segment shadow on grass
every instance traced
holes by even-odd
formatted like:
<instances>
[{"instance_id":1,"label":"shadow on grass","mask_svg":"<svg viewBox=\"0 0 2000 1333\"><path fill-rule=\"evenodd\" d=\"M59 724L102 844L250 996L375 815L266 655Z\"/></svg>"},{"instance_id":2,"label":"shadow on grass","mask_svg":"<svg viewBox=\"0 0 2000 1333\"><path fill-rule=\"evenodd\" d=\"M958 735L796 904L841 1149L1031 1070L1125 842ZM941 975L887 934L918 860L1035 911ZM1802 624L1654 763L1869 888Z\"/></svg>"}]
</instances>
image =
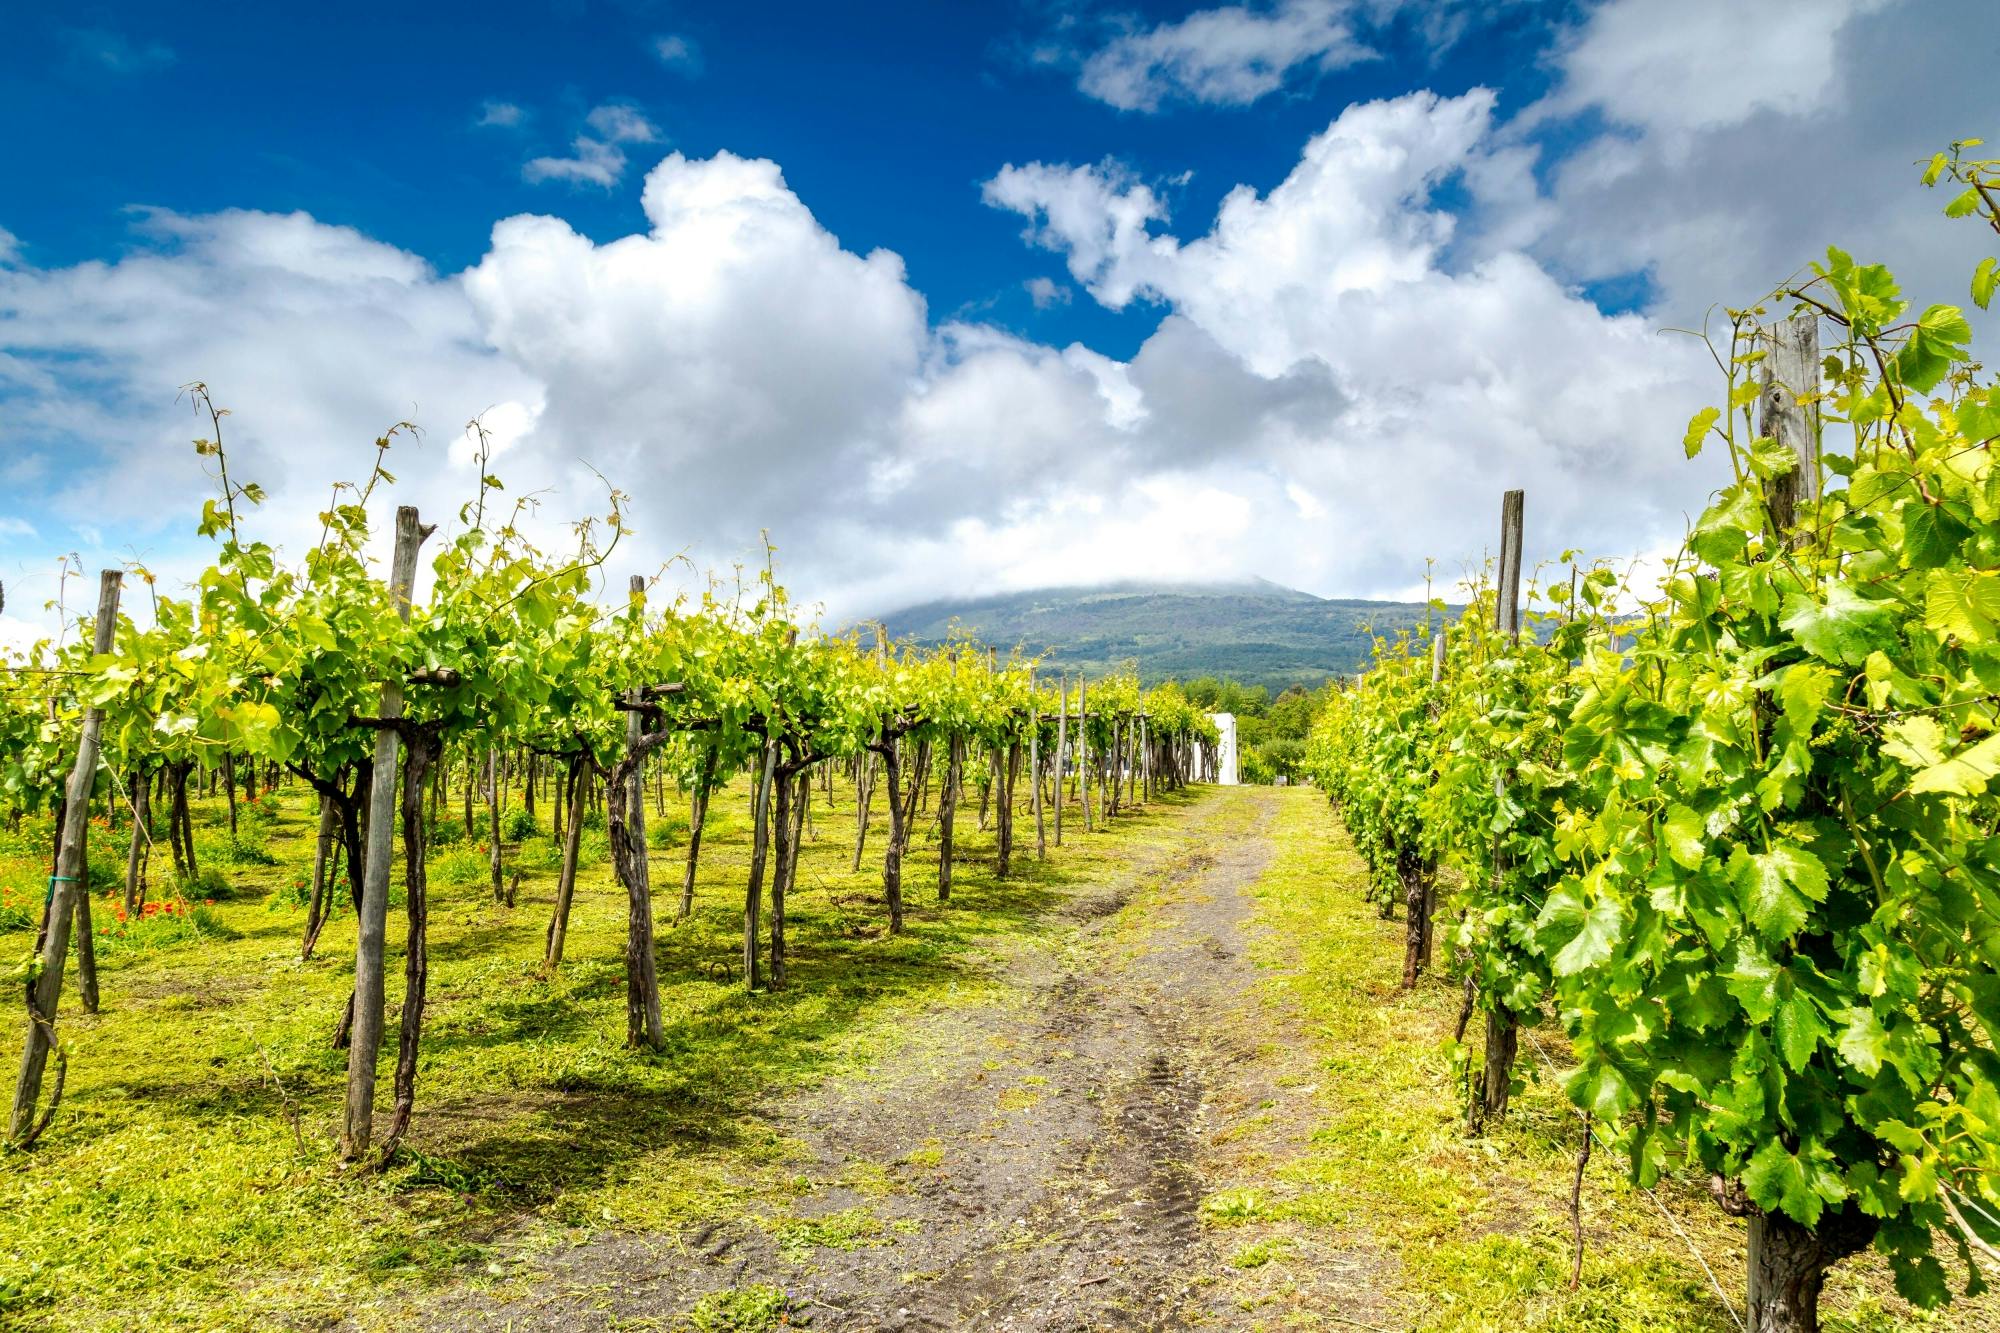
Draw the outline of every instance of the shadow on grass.
<instances>
[{"instance_id":1,"label":"shadow on grass","mask_svg":"<svg viewBox=\"0 0 2000 1333\"><path fill-rule=\"evenodd\" d=\"M895 1043L907 1016L985 995L997 945L1035 942L1075 923L1064 909L1172 852L1179 814L1200 796L1167 795L1091 835L1069 820L1065 846L1037 860L1032 818L1019 818L1012 875L998 879L993 836L963 822L952 902L936 903L936 851L926 815L905 864L906 932L889 937L879 875L887 817L878 798L862 870L853 871L854 806L817 803L788 917L790 987L746 993L739 972L749 803L739 784L706 830L694 915L656 932L667 1039L658 1053L624 1048L624 897L602 864L584 868L564 964L552 977L540 967L556 872L527 866L516 909L495 906L484 882L433 886L430 996L409 1152L385 1174L337 1170L333 1156L348 1057L327 1042L352 982L352 914L337 916L311 964L297 961L298 912L269 909L260 894L292 877L312 838L309 802L294 802L271 834L281 865L238 875L238 896L217 905L233 935L119 960L106 985L106 1014L72 1028L71 1086L61 1119L36 1154L0 1176L0 1250L43 1265L30 1296L128 1316L157 1298L144 1253L155 1242L214 1257L216 1268L195 1270L207 1293L288 1274L275 1300L318 1309L344 1272L384 1280L446 1275L497 1235L531 1217L598 1226L609 1200L628 1224L658 1227L749 1203L782 1156L767 1110L776 1096L849 1068ZM71 1174L96 1180L102 1153L149 1190L114 1190L66 1212L42 1186ZM311 1246L285 1255L241 1248L247 1217L314 1218ZM378 1115L386 1117L401 989L402 907L395 906L390 926L389 1017L378 1081ZM264 1181L250 1194L213 1186L216 1155L186 1152L189 1141L213 1142L217 1125L228 1125L228 1170ZM655 907L670 912L680 893L682 859L674 849L655 849Z\"/></svg>"}]
</instances>

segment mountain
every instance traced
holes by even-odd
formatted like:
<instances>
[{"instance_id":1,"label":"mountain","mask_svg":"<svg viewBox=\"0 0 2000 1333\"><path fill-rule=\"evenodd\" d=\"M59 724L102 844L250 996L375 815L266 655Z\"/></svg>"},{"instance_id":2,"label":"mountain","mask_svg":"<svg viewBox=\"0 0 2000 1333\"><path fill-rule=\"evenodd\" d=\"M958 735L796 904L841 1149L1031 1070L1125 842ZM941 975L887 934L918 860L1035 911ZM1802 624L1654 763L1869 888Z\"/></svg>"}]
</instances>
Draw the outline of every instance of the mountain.
<instances>
[{"instance_id":1,"label":"mountain","mask_svg":"<svg viewBox=\"0 0 2000 1333\"><path fill-rule=\"evenodd\" d=\"M1331 675L1353 673L1366 664L1373 637L1423 623L1428 611L1424 603L1328 599L1260 580L1216 585L1129 583L1077 588L1056 588L922 604L880 618L891 637L933 643L945 641L954 624L988 644L1038 654L1050 669L1099 673L1136 661L1145 681L1213 675L1267 686L1274 694L1291 684L1317 685Z\"/></svg>"}]
</instances>

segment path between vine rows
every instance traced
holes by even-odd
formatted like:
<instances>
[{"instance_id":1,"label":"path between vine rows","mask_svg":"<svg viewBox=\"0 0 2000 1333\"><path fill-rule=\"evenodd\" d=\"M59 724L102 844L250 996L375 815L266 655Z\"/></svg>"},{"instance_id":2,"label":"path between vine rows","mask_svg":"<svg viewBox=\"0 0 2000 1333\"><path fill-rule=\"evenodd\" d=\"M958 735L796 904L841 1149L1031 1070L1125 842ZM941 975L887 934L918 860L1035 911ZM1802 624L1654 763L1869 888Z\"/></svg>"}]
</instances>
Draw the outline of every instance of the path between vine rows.
<instances>
[{"instance_id":1,"label":"path between vine rows","mask_svg":"<svg viewBox=\"0 0 2000 1333\"><path fill-rule=\"evenodd\" d=\"M1057 908L1061 929L991 960L1008 983L1007 999L939 1014L908 1046L867 1069L770 1108L781 1131L804 1147L798 1170L812 1183L791 1213L804 1222L867 1210L885 1226L858 1246L780 1244L771 1228L740 1222L670 1235L610 1235L541 1257L515 1297L468 1289L447 1293L425 1311L420 1326L438 1330L680 1328L703 1295L765 1283L789 1293L792 1320L820 1330L1074 1330L1268 1327L1287 1308L1372 1326L1393 1323L1394 1262L1356 1235L1337 1251L1298 1252L1283 1275L1229 1263L1256 1232L1203 1225L1202 1201L1246 1178L1267 1179L1310 1135L1311 1062L1292 1016L1263 987L1245 948L1256 929L1248 892L1272 857L1273 791L1249 787L1216 791L1187 813L1185 838L1109 880L1080 889Z\"/></svg>"}]
</instances>

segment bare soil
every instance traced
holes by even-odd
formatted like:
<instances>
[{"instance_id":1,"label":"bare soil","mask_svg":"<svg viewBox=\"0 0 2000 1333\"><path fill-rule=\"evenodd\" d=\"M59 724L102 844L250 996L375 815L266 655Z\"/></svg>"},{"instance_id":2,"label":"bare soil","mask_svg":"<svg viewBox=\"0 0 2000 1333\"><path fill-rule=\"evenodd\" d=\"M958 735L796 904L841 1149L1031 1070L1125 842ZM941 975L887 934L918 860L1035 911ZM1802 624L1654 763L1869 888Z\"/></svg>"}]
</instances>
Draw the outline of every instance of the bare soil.
<instances>
[{"instance_id":1,"label":"bare soil","mask_svg":"<svg viewBox=\"0 0 2000 1333\"><path fill-rule=\"evenodd\" d=\"M991 959L1005 998L925 1017L898 1051L866 1070L770 1108L777 1130L798 1144L799 1194L786 1213L666 1235L611 1235L534 1260L528 1282L444 1293L421 1318L428 1329L684 1328L702 1296L761 1283L784 1289L789 1323L825 1330L1038 1330L1403 1326L1393 1313L1394 1260L1357 1234L1332 1251L1308 1229L1270 1220L1286 1162L1310 1136L1311 1066L1295 1023L1247 955L1252 916L1246 895L1270 859L1271 793L1243 788L1213 792L1189 812L1172 850L1063 902L1046 930Z\"/></svg>"}]
</instances>

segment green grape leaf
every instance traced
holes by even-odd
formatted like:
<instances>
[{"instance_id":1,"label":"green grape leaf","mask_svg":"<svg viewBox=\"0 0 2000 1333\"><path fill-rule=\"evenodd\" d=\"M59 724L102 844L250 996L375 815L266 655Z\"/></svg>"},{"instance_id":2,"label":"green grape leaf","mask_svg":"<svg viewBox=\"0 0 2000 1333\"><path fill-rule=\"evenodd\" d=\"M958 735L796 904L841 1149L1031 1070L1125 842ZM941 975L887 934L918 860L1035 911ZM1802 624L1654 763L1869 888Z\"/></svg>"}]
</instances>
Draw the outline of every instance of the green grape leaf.
<instances>
[{"instance_id":1,"label":"green grape leaf","mask_svg":"<svg viewBox=\"0 0 2000 1333\"><path fill-rule=\"evenodd\" d=\"M1950 563L1971 531L1943 508L1918 498L1906 502L1902 507L1905 535L1905 555L1911 568L1934 568Z\"/></svg>"},{"instance_id":2,"label":"green grape leaf","mask_svg":"<svg viewBox=\"0 0 2000 1333\"><path fill-rule=\"evenodd\" d=\"M1685 456L1691 460L1699 454L1707 436L1720 418L1720 409L1711 406L1704 408L1690 420L1683 440Z\"/></svg>"},{"instance_id":3,"label":"green grape leaf","mask_svg":"<svg viewBox=\"0 0 2000 1333\"><path fill-rule=\"evenodd\" d=\"M1996 263L1996 258L1989 256L1981 261L1975 271L1971 284L1970 297L1981 310L1987 309L1996 289L1996 281L2000 281L2000 263Z\"/></svg>"},{"instance_id":4,"label":"green grape leaf","mask_svg":"<svg viewBox=\"0 0 2000 1333\"><path fill-rule=\"evenodd\" d=\"M1797 663L1782 671L1776 692L1788 721L1807 732L1823 710L1826 701L1834 687L1836 678L1833 672L1811 663Z\"/></svg>"},{"instance_id":5,"label":"green grape leaf","mask_svg":"<svg viewBox=\"0 0 2000 1333\"><path fill-rule=\"evenodd\" d=\"M1581 929L1552 959L1552 970L1559 976L1573 975L1608 960L1622 932L1623 919L1621 906L1616 899L1607 895L1599 898L1583 919Z\"/></svg>"},{"instance_id":6,"label":"green grape leaf","mask_svg":"<svg viewBox=\"0 0 2000 1333\"><path fill-rule=\"evenodd\" d=\"M1702 818L1687 806L1677 804L1670 807L1663 825L1666 849L1674 863L1688 870L1700 869L1706 854L1706 829Z\"/></svg>"},{"instance_id":7,"label":"green grape leaf","mask_svg":"<svg viewBox=\"0 0 2000 1333\"><path fill-rule=\"evenodd\" d=\"M1803 1071L1820 1043L1830 1031L1815 1003L1803 991L1793 988L1780 1001L1774 1017L1774 1034L1780 1052L1788 1067L1795 1072Z\"/></svg>"},{"instance_id":8,"label":"green grape leaf","mask_svg":"<svg viewBox=\"0 0 2000 1333\"><path fill-rule=\"evenodd\" d=\"M1954 306L1934 305L1925 310L1902 348L1897 352L1893 363L1904 383L1918 392L1929 392L1941 382L1953 362L1966 359L1968 353L1965 345L1971 339L1971 329L1961 310Z\"/></svg>"},{"instance_id":9,"label":"green grape leaf","mask_svg":"<svg viewBox=\"0 0 2000 1333\"><path fill-rule=\"evenodd\" d=\"M1618 1119L1636 1107L1639 1098L1628 1080L1616 1066L1601 1058L1586 1059L1565 1078L1565 1090L1573 1102L1592 1114L1596 1119L1609 1121Z\"/></svg>"},{"instance_id":10,"label":"green grape leaf","mask_svg":"<svg viewBox=\"0 0 2000 1333\"><path fill-rule=\"evenodd\" d=\"M1897 721L1885 729L1887 738L1882 747L1884 753L1913 769L1924 770L1943 763L1946 741L1942 728L1933 716L1920 715Z\"/></svg>"},{"instance_id":11,"label":"green grape leaf","mask_svg":"<svg viewBox=\"0 0 2000 1333\"><path fill-rule=\"evenodd\" d=\"M1890 1038L1871 1007L1855 1006L1845 1012L1846 1024L1837 1043L1841 1059L1864 1077L1872 1078L1880 1071Z\"/></svg>"},{"instance_id":12,"label":"green grape leaf","mask_svg":"<svg viewBox=\"0 0 2000 1333\"><path fill-rule=\"evenodd\" d=\"M1779 844L1769 852L1751 853L1739 846L1732 855L1728 866L1745 917L1765 939L1775 942L1790 937L1803 927L1808 915L1808 901L1822 901L1829 887L1824 867L1809 851L1787 844Z\"/></svg>"},{"instance_id":13,"label":"green grape leaf","mask_svg":"<svg viewBox=\"0 0 2000 1333\"><path fill-rule=\"evenodd\" d=\"M1804 1164L1784 1148L1783 1144L1774 1136L1764 1142L1751 1159L1741 1177L1743 1187L1752 1201L1768 1211L1780 1211L1809 1226L1817 1224L1825 1201L1812 1189Z\"/></svg>"},{"instance_id":14,"label":"green grape leaf","mask_svg":"<svg viewBox=\"0 0 2000 1333\"><path fill-rule=\"evenodd\" d=\"M1795 637L1806 650L1822 660L1853 666L1863 665L1871 651L1892 649L1896 643L1894 608L1865 600L1843 581L1831 584L1824 606L1806 593L1794 592L1785 599L1781 626Z\"/></svg>"},{"instance_id":15,"label":"green grape leaf","mask_svg":"<svg viewBox=\"0 0 2000 1333\"><path fill-rule=\"evenodd\" d=\"M1936 569L1929 574L1925 587L1925 626L1935 632L1950 635L1967 645L1992 641L2000 627L2000 575L1965 569Z\"/></svg>"},{"instance_id":16,"label":"green grape leaf","mask_svg":"<svg viewBox=\"0 0 2000 1333\"><path fill-rule=\"evenodd\" d=\"M1995 733L1944 761L1927 768L1917 774L1911 785L1912 792L1975 795L1984 791L1988 782L2000 771L2000 733Z\"/></svg>"}]
</instances>

